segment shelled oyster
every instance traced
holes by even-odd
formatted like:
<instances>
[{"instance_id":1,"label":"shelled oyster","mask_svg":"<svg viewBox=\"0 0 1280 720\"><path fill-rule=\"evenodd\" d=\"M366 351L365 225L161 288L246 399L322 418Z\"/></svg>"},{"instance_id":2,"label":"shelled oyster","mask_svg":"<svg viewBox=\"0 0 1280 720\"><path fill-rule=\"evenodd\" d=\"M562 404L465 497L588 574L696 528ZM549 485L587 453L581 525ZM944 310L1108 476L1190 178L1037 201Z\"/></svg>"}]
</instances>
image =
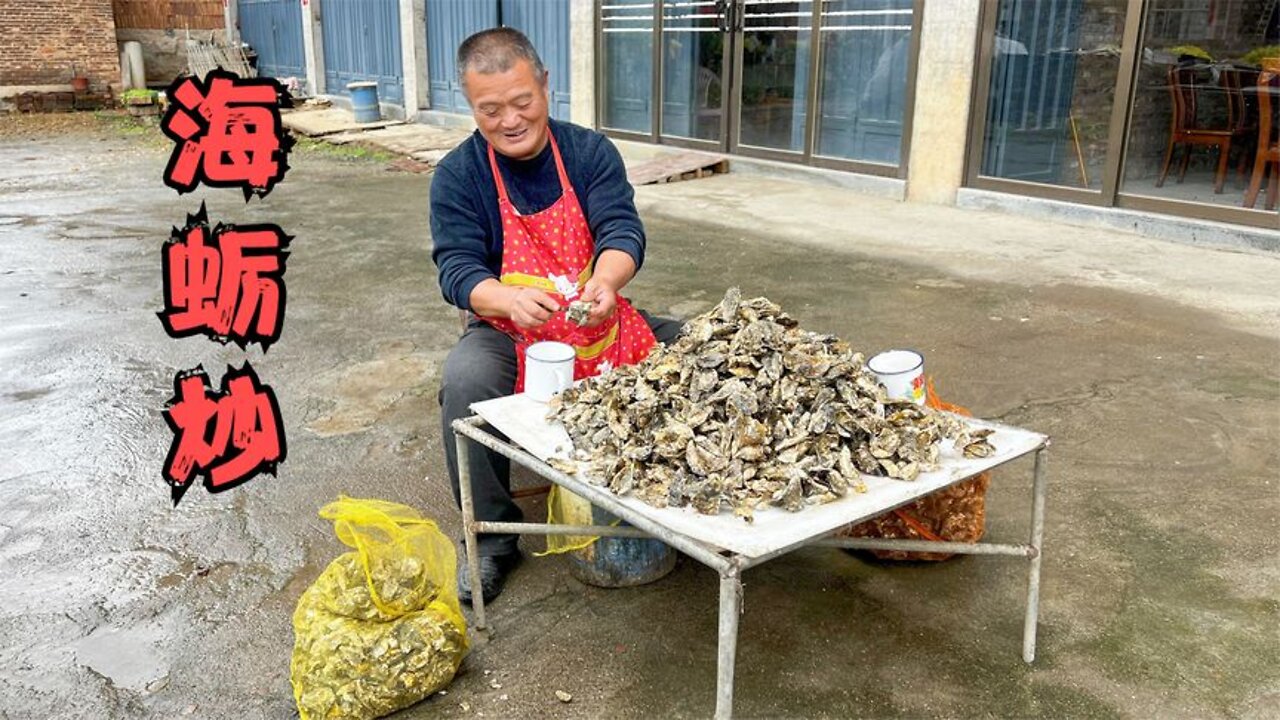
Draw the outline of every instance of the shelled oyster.
<instances>
[{"instance_id":1,"label":"shelled oyster","mask_svg":"<svg viewBox=\"0 0 1280 720\"><path fill-rule=\"evenodd\" d=\"M654 349L645 361L584 382L553 399L548 417L563 424L575 444L572 464L558 463L558 469L575 471L621 495L632 494L657 507L690 505L702 513L715 514L726 508L750 521L755 509L765 502L793 511L866 489L859 473L909 480L937 467L942 439L958 437L966 427L955 417L904 401L890 401L874 376L864 369L864 357L833 336L804 331L779 306L762 297L745 301L734 287L715 308L689 322L676 343ZM993 453L988 431L969 430L962 447L971 458Z\"/></svg>"}]
</instances>

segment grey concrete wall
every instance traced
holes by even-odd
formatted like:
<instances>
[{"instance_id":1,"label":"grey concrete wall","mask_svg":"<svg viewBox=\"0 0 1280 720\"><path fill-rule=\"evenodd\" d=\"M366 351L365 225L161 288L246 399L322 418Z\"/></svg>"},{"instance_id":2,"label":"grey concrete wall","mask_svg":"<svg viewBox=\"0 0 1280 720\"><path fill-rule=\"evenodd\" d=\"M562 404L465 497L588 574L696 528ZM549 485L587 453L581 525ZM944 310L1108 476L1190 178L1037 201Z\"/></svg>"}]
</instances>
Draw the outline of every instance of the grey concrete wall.
<instances>
[{"instance_id":1,"label":"grey concrete wall","mask_svg":"<svg viewBox=\"0 0 1280 720\"><path fill-rule=\"evenodd\" d=\"M303 41L307 83L309 92L313 95L323 94L326 90L324 86L323 47L321 27L322 17L321 0L313 0L302 6Z\"/></svg>"},{"instance_id":2,"label":"grey concrete wall","mask_svg":"<svg viewBox=\"0 0 1280 720\"><path fill-rule=\"evenodd\" d=\"M224 5L224 13L225 32L226 36L231 42L236 43L240 42L240 34L238 28L238 2L228 0Z\"/></svg>"},{"instance_id":3,"label":"grey concrete wall","mask_svg":"<svg viewBox=\"0 0 1280 720\"><path fill-rule=\"evenodd\" d=\"M406 106L406 117L413 117L418 110L429 108L430 103L429 58L427 52L427 38L425 0L412 0L413 9L412 13L414 54L414 65L412 69L413 75L416 79L416 106L411 109ZM408 77L410 68L406 68L406 77Z\"/></svg>"},{"instance_id":4,"label":"grey concrete wall","mask_svg":"<svg viewBox=\"0 0 1280 720\"><path fill-rule=\"evenodd\" d=\"M185 32L181 30L141 29L117 28L116 35L117 44L122 44L128 41L138 41L142 47L143 59L147 83L151 85L168 84L187 70L188 63ZM212 40L217 43L225 42L225 31L220 30L195 30L191 32L193 39Z\"/></svg>"},{"instance_id":5,"label":"grey concrete wall","mask_svg":"<svg viewBox=\"0 0 1280 720\"><path fill-rule=\"evenodd\" d=\"M962 186L971 100L975 71L979 8L979 0L928 0L920 20L921 41L908 172L907 197L909 201L954 205L957 190Z\"/></svg>"},{"instance_id":6,"label":"grey concrete wall","mask_svg":"<svg viewBox=\"0 0 1280 720\"><path fill-rule=\"evenodd\" d=\"M65 84L23 85L0 85L0 100L10 98L16 95L28 93L67 92L72 92L72 87L69 82ZM6 104L0 103L0 111L5 111L10 107Z\"/></svg>"},{"instance_id":7,"label":"grey concrete wall","mask_svg":"<svg viewBox=\"0 0 1280 720\"><path fill-rule=\"evenodd\" d=\"M427 80L426 72L425 0L399 0L399 16L404 101L403 106L405 117L413 117L419 109L425 107L424 96Z\"/></svg>"},{"instance_id":8,"label":"grey concrete wall","mask_svg":"<svg viewBox=\"0 0 1280 720\"><path fill-rule=\"evenodd\" d=\"M570 0L570 29L571 97L570 118L572 122L588 127L595 127L595 13L593 0Z\"/></svg>"}]
</instances>

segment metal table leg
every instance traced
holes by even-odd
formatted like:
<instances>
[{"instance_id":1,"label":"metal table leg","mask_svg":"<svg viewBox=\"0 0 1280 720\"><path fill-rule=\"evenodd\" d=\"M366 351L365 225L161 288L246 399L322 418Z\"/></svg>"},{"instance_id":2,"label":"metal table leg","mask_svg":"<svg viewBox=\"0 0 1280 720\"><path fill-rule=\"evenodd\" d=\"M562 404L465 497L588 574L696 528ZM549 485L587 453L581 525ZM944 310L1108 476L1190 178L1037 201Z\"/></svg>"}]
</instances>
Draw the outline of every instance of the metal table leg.
<instances>
[{"instance_id":1,"label":"metal table leg","mask_svg":"<svg viewBox=\"0 0 1280 720\"><path fill-rule=\"evenodd\" d=\"M455 440L457 452L461 511L463 516L463 525L467 563L472 590L472 605L476 630L484 630L486 625L483 591L480 582L478 543L475 528L474 508L468 458L467 436L455 431Z\"/></svg>"},{"instance_id":2,"label":"metal table leg","mask_svg":"<svg viewBox=\"0 0 1280 720\"><path fill-rule=\"evenodd\" d=\"M732 716L735 665L739 618L742 608L742 588L738 568L732 567L721 573L720 584L718 657L716 705L714 717L718 720L726 720Z\"/></svg>"},{"instance_id":3,"label":"metal table leg","mask_svg":"<svg viewBox=\"0 0 1280 720\"><path fill-rule=\"evenodd\" d=\"M1033 500L1030 539L1029 544L1033 551L1030 560L1026 613L1024 623L1023 658L1026 663L1034 662L1035 655L1040 585L1040 574L1043 551L1043 542L1046 488L1047 445L1036 451L1034 467Z\"/></svg>"}]
</instances>

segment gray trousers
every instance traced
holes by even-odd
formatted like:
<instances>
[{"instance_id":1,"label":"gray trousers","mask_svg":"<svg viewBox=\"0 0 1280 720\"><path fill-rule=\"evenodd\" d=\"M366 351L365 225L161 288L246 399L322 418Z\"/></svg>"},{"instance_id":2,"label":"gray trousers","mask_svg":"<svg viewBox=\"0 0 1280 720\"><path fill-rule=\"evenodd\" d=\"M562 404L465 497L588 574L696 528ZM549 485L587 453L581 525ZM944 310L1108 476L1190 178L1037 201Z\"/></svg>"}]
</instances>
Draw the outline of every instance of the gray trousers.
<instances>
[{"instance_id":1,"label":"gray trousers","mask_svg":"<svg viewBox=\"0 0 1280 720\"><path fill-rule=\"evenodd\" d=\"M472 416L470 404L512 394L515 388L517 365L514 340L481 320L472 320L445 362L439 398L442 410L442 435L448 472L455 500L460 505L458 460L454 433L450 424L456 419ZM510 459L475 443L467 443L467 450L476 520L520 523L523 517L522 511L512 500L510 492ZM479 536L479 552L482 557L516 552L518 535L486 535ZM652 316L640 310L659 342L666 344L675 339L684 325L681 321ZM486 431L507 439L490 426Z\"/></svg>"}]
</instances>

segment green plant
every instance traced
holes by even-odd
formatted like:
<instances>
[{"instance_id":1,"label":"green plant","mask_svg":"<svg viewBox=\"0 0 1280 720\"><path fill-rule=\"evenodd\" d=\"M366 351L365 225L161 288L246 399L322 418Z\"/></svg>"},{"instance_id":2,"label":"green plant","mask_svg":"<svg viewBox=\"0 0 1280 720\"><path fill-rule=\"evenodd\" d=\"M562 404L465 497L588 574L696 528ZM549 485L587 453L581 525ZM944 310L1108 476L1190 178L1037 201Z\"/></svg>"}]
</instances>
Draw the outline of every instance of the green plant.
<instances>
[{"instance_id":1,"label":"green plant","mask_svg":"<svg viewBox=\"0 0 1280 720\"><path fill-rule=\"evenodd\" d=\"M358 161L389 162L396 159L396 155L383 149L358 143L349 143L341 145L337 145L321 140L303 137L296 142L294 150L304 153L314 153L342 160Z\"/></svg>"},{"instance_id":2,"label":"green plant","mask_svg":"<svg viewBox=\"0 0 1280 720\"><path fill-rule=\"evenodd\" d=\"M161 147L172 149L172 142L159 131L156 117L138 118L132 117L119 110L98 110L92 114L103 126L123 136L127 136L148 146Z\"/></svg>"},{"instance_id":3,"label":"green plant","mask_svg":"<svg viewBox=\"0 0 1280 720\"><path fill-rule=\"evenodd\" d=\"M1268 58L1280 57L1280 45L1269 45L1255 48L1240 58L1243 62L1254 65L1260 65L1262 60Z\"/></svg>"},{"instance_id":4,"label":"green plant","mask_svg":"<svg viewBox=\"0 0 1280 720\"><path fill-rule=\"evenodd\" d=\"M124 91L121 95L121 99L125 102L142 101L150 101L154 102L158 97L159 93L152 90L141 88L136 88Z\"/></svg>"},{"instance_id":5,"label":"green plant","mask_svg":"<svg viewBox=\"0 0 1280 720\"><path fill-rule=\"evenodd\" d=\"M1164 51L1177 57L1190 56L1198 58L1209 62L1213 62L1213 57L1205 50L1199 46L1191 45L1180 45L1167 48Z\"/></svg>"}]
</instances>

